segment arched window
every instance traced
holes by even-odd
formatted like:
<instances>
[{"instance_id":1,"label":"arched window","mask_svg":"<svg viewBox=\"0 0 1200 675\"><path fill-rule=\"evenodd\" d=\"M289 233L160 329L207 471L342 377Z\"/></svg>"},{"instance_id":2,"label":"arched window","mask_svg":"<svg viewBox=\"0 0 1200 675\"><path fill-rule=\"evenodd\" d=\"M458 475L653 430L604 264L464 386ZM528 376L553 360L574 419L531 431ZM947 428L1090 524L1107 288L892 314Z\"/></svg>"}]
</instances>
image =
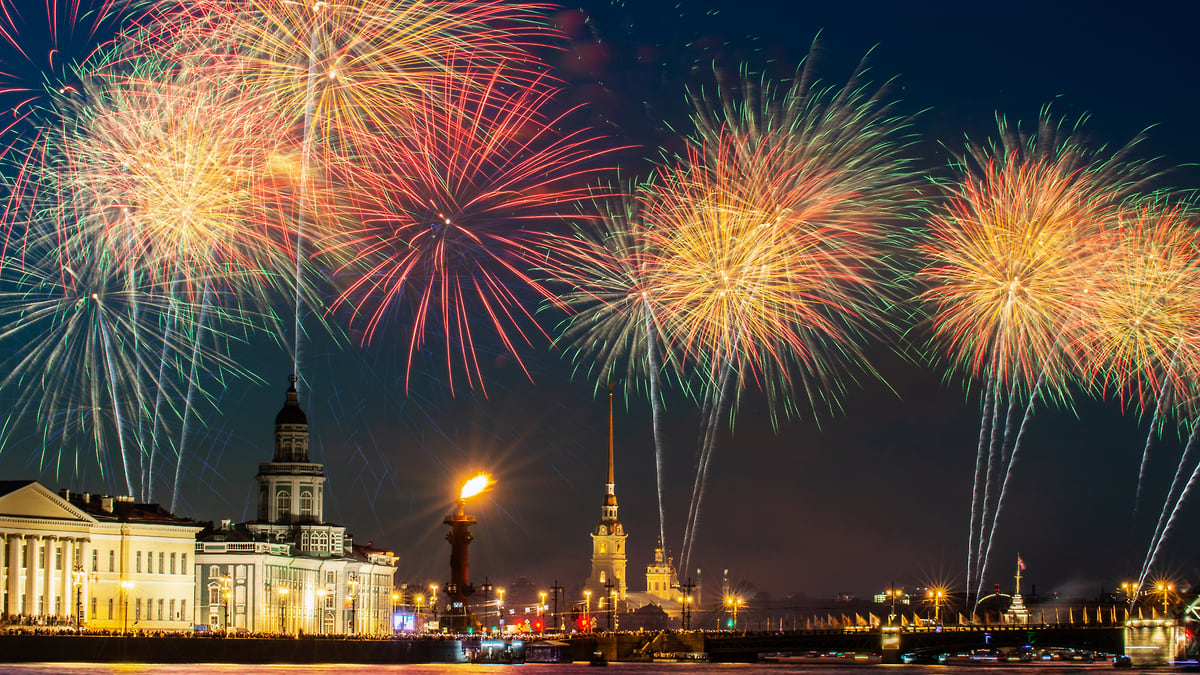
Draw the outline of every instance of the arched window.
<instances>
[{"instance_id":1,"label":"arched window","mask_svg":"<svg viewBox=\"0 0 1200 675\"><path fill-rule=\"evenodd\" d=\"M291 504L290 497L290 492L286 491L281 491L276 494L278 518L282 519L290 517L290 508Z\"/></svg>"},{"instance_id":2,"label":"arched window","mask_svg":"<svg viewBox=\"0 0 1200 675\"><path fill-rule=\"evenodd\" d=\"M302 491L300 498L300 515L305 516L312 515L313 501L311 491Z\"/></svg>"},{"instance_id":3,"label":"arched window","mask_svg":"<svg viewBox=\"0 0 1200 675\"><path fill-rule=\"evenodd\" d=\"M301 539L301 550L310 550L310 535L308 531L303 531Z\"/></svg>"},{"instance_id":4,"label":"arched window","mask_svg":"<svg viewBox=\"0 0 1200 675\"><path fill-rule=\"evenodd\" d=\"M606 583L607 579L605 570L601 570L600 573L599 577L599 581L601 584Z\"/></svg>"}]
</instances>

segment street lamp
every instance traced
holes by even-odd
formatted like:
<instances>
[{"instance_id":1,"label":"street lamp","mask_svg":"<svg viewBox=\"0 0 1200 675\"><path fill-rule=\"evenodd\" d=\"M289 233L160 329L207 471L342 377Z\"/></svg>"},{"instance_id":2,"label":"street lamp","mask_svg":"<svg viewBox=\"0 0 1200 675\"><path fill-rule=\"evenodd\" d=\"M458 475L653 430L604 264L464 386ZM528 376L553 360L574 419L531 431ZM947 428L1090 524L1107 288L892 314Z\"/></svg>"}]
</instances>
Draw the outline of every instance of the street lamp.
<instances>
[{"instance_id":1,"label":"street lamp","mask_svg":"<svg viewBox=\"0 0 1200 675\"><path fill-rule=\"evenodd\" d=\"M1164 615L1167 615L1169 610L1169 597L1173 589L1173 584L1167 584L1159 583L1156 588L1162 596L1162 600Z\"/></svg>"},{"instance_id":2,"label":"street lamp","mask_svg":"<svg viewBox=\"0 0 1200 675\"><path fill-rule=\"evenodd\" d=\"M317 609L316 613L318 621L318 625L316 629L318 633L324 634L325 618L325 613L326 605L325 598L328 593L327 589L324 587L316 588L317 602Z\"/></svg>"},{"instance_id":3,"label":"street lamp","mask_svg":"<svg viewBox=\"0 0 1200 675\"><path fill-rule=\"evenodd\" d=\"M348 579L350 606L350 632L352 635L356 633L356 610L357 590L359 582L356 576L352 576Z\"/></svg>"},{"instance_id":4,"label":"street lamp","mask_svg":"<svg viewBox=\"0 0 1200 675\"><path fill-rule=\"evenodd\" d=\"M503 610L505 589L497 587L496 592L498 596L498 603L499 625L500 632L503 634L505 624Z\"/></svg>"},{"instance_id":5,"label":"street lamp","mask_svg":"<svg viewBox=\"0 0 1200 675\"><path fill-rule=\"evenodd\" d=\"M430 598L430 605L432 609L433 617L435 624L438 620L438 607L436 598L437 596L438 584L430 584L431 593Z\"/></svg>"},{"instance_id":6,"label":"street lamp","mask_svg":"<svg viewBox=\"0 0 1200 675\"><path fill-rule=\"evenodd\" d=\"M227 632L229 629L231 589L232 583L232 579L231 575L227 574L218 578L221 585L222 602L225 618L225 624L224 628Z\"/></svg>"},{"instance_id":7,"label":"street lamp","mask_svg":"<svg viewBox=\"0 0 1200 675\"><path fill-rule=\"evenodd\" d=\"M286 601L289 590L286 586L279 586L277 589L280 601L280 633L285 634Z\"/></svg>"},{"instance_id":8,"label":"street lamp","mask_svg":"<svg viewBox=\"0 0 1200 675\"><path fill-rule=\"evenodd\" d=\"M619 628L616 614L618 598L618 594L616 590L610 590L609 622L609 627L610 631L614 631Z\"/></svg>"},{"instance_id":9,"label":"street lamp","mask_svg":"<svg viewBox=\"0 0 1200 675\"><path fill-rule=\"evenodd\" d=\"M541 602L538 608L539 625L541 626L541 629L544 633L545 626L544 617L545 610L547 607L546 600L548 593L542 590L539 594Z\"/></svg>"},{"instance_id":10,"label":"street lamp","mask_svg":"<svg viewBox=\"0 0 1200 675\"><path fill-rule=\"evenodd\" d=\"M737 627L737 613L739 608L743 602L742 598L730 596L726 598L726 606L732 611L732 620L730 626L732 630L736 631Z\"/></svg>"},{"instance_id":11,"label":"street lamp","mask_svg":"<svg viewBox=\"0 0 1200 675\"><path fill-rule=\"evenodd\" d=\"M934 617L934 621L935 625L940 624L940 606L945 594L945 590L941 588L937 588L928 590L928 596L933 603L935 612Z\"/></svg>"},{"instance_id":12,"label":"street lamp","mask_svg":"<svg viewBox=\"0 0 1200 675\"><path fill-rule=\"evenodd\" d=\"M480 587L484 594L482 630L485 634L490 632L490 628L489 619L490 611L488 606L489 602L488 597L494 587L485 575L484 583Z\"/></svg>"},{"instance_id":13,"label":"street lamp","mask_svg":"<svg viewBox=\"0 0 1200 675\"><path fill-rule=\"evenodd\" d=\"M693 597L689 595L685 596L677 596L677 601L681 607L681 626L682 630L686 631L690 629L690 606L693 601Z\"/></svg>"},{"instance_id":14,"label":"street lamp","mask_svg":"<svg viewBox=\"0 0 1200 675\"><path fill-rule=\"evenodd\" d=\"M81 628L81 621L83 613L82 592L82 588L85 577L85 572L82 564L76 564L73 569L72 574L72 583L74 587L76 596L76 627L77 633Z\"/></svg>"},{"instance_id":15,"label":"street lamp","mask_svg":"<svg viewBox=\"0 0 1200 675\"><path fill-rule=\"evenodd\" d=\"M886 594L890 601L889 625L893 625L896 615L896 604L897 598L901 597L902 591L893 587L887 590Z\"/></svg>"},{"instance_id":16,"label":"street lamp","mask_svg":"<svg viewBox=\"0 0 1200 675\"><path fill-rule=\"evenodd\" d=\"M396 633L396 610L400 599L400 595L394 591L391 596L391 606L390 617L392 632Z\"/></svg>"},{"instance_id":17,"label":"street lamp","mask_svg":"<svg viewBox=\"0 0 1200 675\"><path fill-rule=\"evenodd\" d=\"M1136 598L1138 589L1138 584L1135 582L1123 582L1121 586L1123 593L1132 606Z\"/></svg>"},{"instance_id":18,"label":"street lamp","mask_svg":"<svg viewBox=\"0 0 1200 675\"><path fill-rule=\"evenodd\" d=\"M130 627L130 590L133 586L133 581L129 579L121 579L121 633L127 632Z\"/></svg>"},{"instance_id":19,"label":"street lamp","mask_svg":"<svg viewBox=\"0 0 1200 675\"><path fill-rule=\"evenodd\" d=\"M590 602L590 598L592 593L589 589L584 591L585 599L585 625L589 632L591 631Z\"/></svg>"}]
</instances>

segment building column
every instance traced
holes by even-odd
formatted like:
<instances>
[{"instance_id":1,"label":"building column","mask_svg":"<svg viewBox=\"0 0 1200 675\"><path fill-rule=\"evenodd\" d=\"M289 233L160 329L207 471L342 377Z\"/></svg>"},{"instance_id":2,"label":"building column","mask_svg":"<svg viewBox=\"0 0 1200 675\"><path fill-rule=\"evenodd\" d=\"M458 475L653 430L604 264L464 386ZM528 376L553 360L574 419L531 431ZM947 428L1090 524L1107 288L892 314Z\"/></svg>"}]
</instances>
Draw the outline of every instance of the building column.
<instances>
[{"instance_id":1,"label":"building column","mask_svg":"<svg viewBox=\"0 0 1200 675\"><path fill-rule=\"evenodd\" d=\"M60 539L61 545L61 555L62 567L59 586L60 596L64 598L62 616L71 617L74 613L74 605L73 578L72 574L74 562L74 551L77 539L71 538Z\"/></svg>"},{"instance_id":2,"label":"building column","mask_svg":"<svg viewBox=\"0 0 1200 675\"><path fill-rule=\"evenodd\" d=\"M81 543L81 550L79 563L84 570L84 584L81 588L83 607L84 607L83 616L84 621L95 617L90 617L90 584L92 579L90 566L91 550L91 541L85 538Z\"/></svg>"},{"instance_id":3,"label":"building column","mask_svg":"<svg viewBox=\"0 0 1200 675\"><path fill-rule=\"evenodd\" d=\"M26 537L26 573L24 615L33 616L37 614L37 588L38 570L37 559L41 537L31 535Z\"/></svg>"},{"instance_id":4,"label":"building column","mask_svg":"<svg viewBox=\"0 0 1200 675\"><path fill-rule=\"evenodd\" d=\"M56 594L55 571L55 557L60 539L55 535L49 535L44 539L45 555L45 564L43 584L44 608L43 614L50 616L56 615L55 602Z\"/></svg>"},{"instance_id":5,"label":"building column","mask_svg":"<svg viewBox=\"0 0 1200 675\"><path fill-rule=\"evenodd\" d=\"M9 615L15 615L20 613L19 598L19 583L21 564L21 548L23 536L18 534L10 534L7 538L9 563L7 584L8 600L5 610Z\"/></svg>"}]
</instances>

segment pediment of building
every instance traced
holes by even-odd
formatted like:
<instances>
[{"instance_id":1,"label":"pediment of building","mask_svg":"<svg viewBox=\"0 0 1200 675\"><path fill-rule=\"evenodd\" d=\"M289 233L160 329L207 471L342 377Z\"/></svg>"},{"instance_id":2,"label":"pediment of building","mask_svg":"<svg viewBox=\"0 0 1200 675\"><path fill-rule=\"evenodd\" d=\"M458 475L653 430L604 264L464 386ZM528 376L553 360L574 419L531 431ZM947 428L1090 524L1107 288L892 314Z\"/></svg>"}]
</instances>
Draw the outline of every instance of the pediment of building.
<instances>
[{"instance_id":1,"label":"pediment of building","mask_svg":"<svg viewBox=\"0 0 1200 675\"><path fill-rule=\"evenodd\" d=\"M27 485L6 493L0 496L0 518L13 519L45 520L74 522L83 525L94 525L97 521L89 515L38 483L32 482Z\"/></svg>"}]
</instances>

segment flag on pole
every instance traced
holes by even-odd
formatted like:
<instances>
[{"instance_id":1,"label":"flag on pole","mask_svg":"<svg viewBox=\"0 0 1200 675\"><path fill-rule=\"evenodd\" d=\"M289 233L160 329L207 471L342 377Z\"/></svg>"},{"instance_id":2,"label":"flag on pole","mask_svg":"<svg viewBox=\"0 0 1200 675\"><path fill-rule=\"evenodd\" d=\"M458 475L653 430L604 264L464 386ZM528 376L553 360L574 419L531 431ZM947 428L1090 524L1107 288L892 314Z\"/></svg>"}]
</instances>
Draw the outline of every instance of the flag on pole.
<instances>
[{"instance_id":1,"label":"flag on pole","mask_svg":"<svg viewBox=\"0 0 1200 675\"><path fill-rule=\"evenodd\" d=\"M1026 568L1026 566L1019 554L1017 559L1018 565L1020 570L1024 571Z\"/></svg>"}]
</instances>

